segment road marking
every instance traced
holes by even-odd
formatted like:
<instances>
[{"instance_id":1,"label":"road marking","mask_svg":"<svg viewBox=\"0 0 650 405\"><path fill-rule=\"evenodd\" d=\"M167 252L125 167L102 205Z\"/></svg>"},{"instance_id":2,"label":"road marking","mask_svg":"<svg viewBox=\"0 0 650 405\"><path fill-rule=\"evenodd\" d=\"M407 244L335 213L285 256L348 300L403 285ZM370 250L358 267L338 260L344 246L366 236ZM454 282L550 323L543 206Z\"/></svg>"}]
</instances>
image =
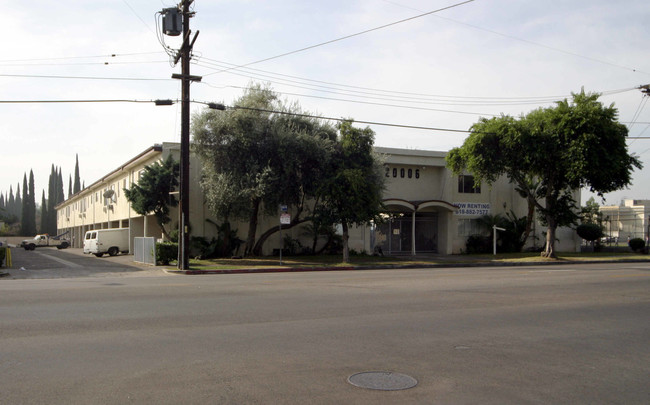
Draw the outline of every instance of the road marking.
<instances>
[{"instance_id":1,"label":"road marking","mask_svg":"<svg viewBox=\"0 0 650 405\"><path fill-rule=\"evenodd\" d=\"M531 273L542 273L559 272L574 272L578 270L570 269L562 269L560 270L532 270L528 272Z\"/></svg>"},{"instance_id":2,"label":"road marking","mask_svg":"<svg viewBox=\"0 0 650 405\"><path fill-rule=\"evenodd\" d=\"M79 268L84 267L80 265L51 255L49 255L39 252L34 251L34 253L47 257L51 259L67 266L67 267L74 268Z\"/></svg>"}]
</instances>

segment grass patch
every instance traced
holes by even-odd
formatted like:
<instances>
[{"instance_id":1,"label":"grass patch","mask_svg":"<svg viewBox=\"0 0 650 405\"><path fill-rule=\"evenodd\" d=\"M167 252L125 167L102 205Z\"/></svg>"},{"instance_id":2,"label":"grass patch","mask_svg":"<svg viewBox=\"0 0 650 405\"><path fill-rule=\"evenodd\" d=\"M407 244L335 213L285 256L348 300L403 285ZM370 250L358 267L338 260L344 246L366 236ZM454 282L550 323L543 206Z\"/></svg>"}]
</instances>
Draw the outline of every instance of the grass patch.
<instances>
[{"instance_id":1,"label":"grass patch","mask_svg":"<svg viewBox=\"0 0 650 405\"><path fill-rule=\"evenodd\" d=\"M539 253L521 253L461 255L441 255L413 258L409 256L399 257L359 256L350 256L350 263L343 263L341 255L295 256L289 256L283 257L281 266L278 257L249 257L241 259L228 259L190 260L190 268L194 270L218 270L256 268L307 268L330 267L369 266L401 266L459 264L505 263L565 262L580 261L608 261L639 260L650 261L650 256L631 253L622 253L601 252L597 253L558 253L558 259L550 259L541 257Z\"/></svg>"}]
</instances>

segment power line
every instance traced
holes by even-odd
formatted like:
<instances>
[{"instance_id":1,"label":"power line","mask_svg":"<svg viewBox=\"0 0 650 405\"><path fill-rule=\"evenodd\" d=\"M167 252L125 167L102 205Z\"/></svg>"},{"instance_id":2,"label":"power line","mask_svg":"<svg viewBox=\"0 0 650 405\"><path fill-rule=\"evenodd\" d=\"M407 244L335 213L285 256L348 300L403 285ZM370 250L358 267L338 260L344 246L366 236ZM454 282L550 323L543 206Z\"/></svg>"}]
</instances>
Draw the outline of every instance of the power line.
<instances>
[{"instance_id":1,"label":"power line","mask_svg":"<svg viewBox=\"0 0 650 405\"><path fill-rule=\"evenodd\" d=\"M409 109L440 112L462 114L483 116L481 115L492 116L500 116L497 114L452 110L428 108L428 107L407 106L395 104L382 103L348 99L328 97L285 92L278 92L276 93L299 97L303 97L345 102L370 105L381 106L405 109ZM247 90L247 87L235 86L227 86L229 87ZM216 87L204 82L198 82L201 84L213 87Z\"/></svg>"},{"instance_id":2,"label":"power line","mask_svg":"<svg viewBox=\"0 0 650 405\"><path fill-rule=\"evenodd\" d=\"M31 78L61 79L95 80L106 80L139 81L171 81L174 79L150 78L140 78L118 77L106 77L84 76L70 76L48 75L36 75L14 74L1 74L0 72L0 77L8 77Z\"/></svg>"},{"instance_id":3,"label":"power line","mask_svg":"<svg viewBox=\"0 0 650 405\"><path fill-rule=\"evenodd\" d=\"M342 122L347 121L354 121L352 122L372 125L385 126L403 128L425 130L462 133L470 133L470 130L464 130L444 128L420 126L401 124L386 123L384 122L368 121L353 119L338 118L323 116L318 116L309 114L284 111L270 110L258 108L238 106L234 106L225 108L250 110L255 111L288 115L310 118ZM208 105L211 103L199 102Z\"/></svg>"},{"instance_id":4,"label":"power line","mask_svg":"<svg viewBox=\"0 0 650 405\"><path fill-rule=\"evenodd\" d=\"M582 55L577 53L549 46L514 36L478 26L453 19L436 15L435 17L473 28L479 30L487 32L507 38L544 48L554 51L572 56L581 58L623 69L637 73L650 74L650 73L634 68L614 63L613 62L600 59L589 56ZM384 0L386 2L397 6L406 8L417 11L423 11L412 7L405 6L395 2Z\"/></svg>"},{"instance_id":5,"label":"power line","mask_svg":"<svg viewBox=\"0 0 650 405\"><path fill-rule=\"evenodd\" d=\"M46 103L44 104L53 103L51 104L58 103L120 103L124 102L137 103L154 103L156 100L144 100L122 99L88 99L84 100L0 100L0 104L29 104Z\"/></svg>"},{"instance_id":6,"label":"power line","mask_svg":"<svg viewBox=\"0 0 650 405\"><path fill-rule=\"evenodd\" d=\"M231 70L224 72L231 74L248 78L266 81L271 83L309 90L341 95L370 99L413 103L417 103L439 105L484 106L518 105L531 104L547 104L561 100L566 97L535 99L531 99L523 101L505 101L484 99L484 101L479 101L477 97L473 100L457 101L441 99L421 97L410 97L398 95L384 94L379 93L388 91L376 90L374 92L340 89L316 84L304 83L298 81L287 79L279 79L280 81L274 77L263 74L252 74L244 72L240 73ZM204 66L202 63L198 66Z\"/></svg>"},{"instance_id":7,"label":"power line","mask_svg":"<svg viewBox=\"0 0 650 405\"><path fill-rule=\"evenodd\" d=\"M473 0L467 0L462 2L435 10L387 24L342 37L320 43L271 57L266 58L237 66L239 68L248 66L276 59L298 53L315 48L337 42L357 36L406 22L442 11L460 6L475 1ZM235 68L228 69L216 72L210 73L204 76L220 73L228 70L235 69Z\"/></svg>"},{"instance_id":8,"label":"power line","mask_svg":"<svg viewBox=\"0 0 650 405\"><path fill-rule=\"evenodd\" d=\"M40 58L16 59L6 59L0 60L0 63L9 62L18 62L41 61L61 60L74 59L83 59L106 58L112 58L128 56L135 56L156 54L160 54L162 52L159 51L155 52L149 52L129 53L117 54L119 53L111 54L94 55L86 56L70 56L62 57Z\"/></svg>"},{"instance_id":9,"label":"power line","mask_svg":"<svg viewBox=\"0 0 650 405\"><path fill-rule=\"evenodd\" d=\"M163 60L158 60L154 61L141 61L119 62L91 62L69 63L12 63L8 64L4 63L0 63L0 66L5 67L14 67L19 66L23 67L42 66L83 66L106 65L122 65L145 64L151 64L167 62Z\"/></svg>"},{"instance_id":10,"label":"power line","mask_svg":"<svg viewBox=\"0 0 650 405\"><path fill-rule=\"evenodd\" d=\"M60 103L121 103L125 102L134 103L156 103L162 105L167 105L176 103L180 100L148 100L126 99L97 99L93 100L87 99L85 100L0 100L0 104L32 104L43 103L47 104ZM470 130L464 130L432 127L420 126L361 120L353 119L354 122L371 125L385 126L412 129L440 131L447 132L466 133L470 133ZM237 106L224 106L225 108L250 110L264 112L281 114L336 121L350 121L350 119L338 118L284 111L269 110L249 107ZM211 105L214 103L192 100L192 102L207 105Z\"/></svg>"}]
</instances>

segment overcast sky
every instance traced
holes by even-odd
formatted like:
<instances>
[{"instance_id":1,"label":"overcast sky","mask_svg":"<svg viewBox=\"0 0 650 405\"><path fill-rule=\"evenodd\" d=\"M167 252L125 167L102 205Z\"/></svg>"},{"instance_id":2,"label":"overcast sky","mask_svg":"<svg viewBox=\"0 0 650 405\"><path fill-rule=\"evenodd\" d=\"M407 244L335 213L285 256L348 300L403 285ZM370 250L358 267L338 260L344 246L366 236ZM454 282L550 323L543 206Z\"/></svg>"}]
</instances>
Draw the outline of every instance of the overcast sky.
<instances>
[{"instance_id":1,"label":"overcast sky","mask_svg":"<svg viewBox=\"0 0 650 405\"><path fill-rule=\"evenodd\" d=\"M268 83L290 101L297 101L303 109L323 116L466 131L481 116L508 114L517 116L583 89L603 94L601 101L619 108L619 120L628 126L631 138L650 135L650 109L638 86L650 83L650 7L647 0L545 0L477 0L456 7L304 51L226 71L226 67L241 66L361 32L459 3L455 1L373 0L354 1L241 1L195 0L191 29L201 31L195 44L192 74L204 76L202 82L192 85L192 100L215 101L230 105L252 81ZM31 0L17 1L0 0L5 30L0 68L0 100L147 100L180 98L180 83L170 75L180 72L180 64L174 68L158 39L155 12L176 4L166 0ZM7 104L0 104L1 155L0 160L0 191L7 194L10 186L22 185L23 174L34 170L37 204L47 186L51 165L61 166L67 195L69 175L74 175L75 154L79 156L81 178L87 186L155 143L180 141L180 105L157 107L152 103L51 103ZM378 146L445 151L462 144L467 134L433 130L410 129L372 125ZM629 150L640 157L646 168L635 172L632 188L607 195L607 204L618 204L621 198L650 199L650 139L628 140ZM165 38L167 46L178 49L178 38ZM193 112L205 107L195 102ZM583 203L590 196L583 192Z\"/></svg>"}]
</instances>

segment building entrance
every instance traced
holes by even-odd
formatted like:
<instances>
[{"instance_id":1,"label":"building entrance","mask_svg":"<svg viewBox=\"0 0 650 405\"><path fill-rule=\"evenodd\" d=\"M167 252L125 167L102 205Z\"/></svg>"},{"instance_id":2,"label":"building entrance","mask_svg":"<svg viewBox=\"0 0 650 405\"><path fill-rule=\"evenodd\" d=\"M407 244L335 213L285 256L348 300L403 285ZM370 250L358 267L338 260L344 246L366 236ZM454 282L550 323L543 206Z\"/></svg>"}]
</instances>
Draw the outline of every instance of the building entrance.
<instances>
[{"instance_id":1,"label":"building entrance","mask_svg":"<svg viewBox=\"0 0 650 405\"><path fill-rule=\"evenodd\" d=\"M409 254L413 253L413 239L415 239L415 253L438 253L438 213L426 213L416 214L414 225L412 213L400 213L391 215L390 220L377 226L375 238L376 246L382 249L385 254Z\"/></svg>"}]
</instances>

